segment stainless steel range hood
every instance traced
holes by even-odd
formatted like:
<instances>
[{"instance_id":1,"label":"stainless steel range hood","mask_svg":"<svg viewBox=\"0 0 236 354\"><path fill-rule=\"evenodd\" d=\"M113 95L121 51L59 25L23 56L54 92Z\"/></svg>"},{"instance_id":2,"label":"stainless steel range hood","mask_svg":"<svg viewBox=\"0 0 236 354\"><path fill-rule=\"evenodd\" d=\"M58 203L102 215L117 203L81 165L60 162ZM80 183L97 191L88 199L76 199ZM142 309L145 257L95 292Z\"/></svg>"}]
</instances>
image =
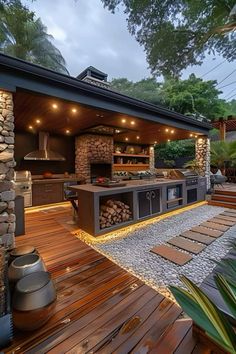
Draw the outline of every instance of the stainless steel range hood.
<instances>
[{"instance_id":1,"label":"stainless steel range hood","mask_svg":"<svg viewBox=\"0 0 236 354\"><path fill-rule=\"evenodd\" d=\"M49 133L45 132L39 132L39 149L31 152L27 154L24 158L24 160L39 160L58 161L65 161L65 158L61 155L58 153L51 150L50 151L49 142Z\"/></svg>"}]
</instances>

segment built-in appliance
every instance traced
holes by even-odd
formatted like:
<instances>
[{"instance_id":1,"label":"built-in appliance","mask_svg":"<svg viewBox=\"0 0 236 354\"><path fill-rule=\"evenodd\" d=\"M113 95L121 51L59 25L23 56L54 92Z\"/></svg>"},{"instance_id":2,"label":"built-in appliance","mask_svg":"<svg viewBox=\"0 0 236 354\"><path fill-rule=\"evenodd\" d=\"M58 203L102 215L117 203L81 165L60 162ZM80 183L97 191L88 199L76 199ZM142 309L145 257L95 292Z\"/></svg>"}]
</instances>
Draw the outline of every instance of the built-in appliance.
<instances>
[{"instance_id":1,"label":"built-in appliance","mask_svg":"<svg viewBox=\"0 0 236 354\"><path fill-rule=\"evenodd\" d=\"M174 208L180 205L182 205L183 200L183 196L182 185L173 185L175 186L171 186L167 187L167 209L169 209Z\"/></svg>"},{"instance_id":2,"label":"built-in appliance","mask_svg":"<svg viewBox=\"0 0 236 354\"><path fill-rule=\"evenodd\" d=\"M32 206L32 183L31 172L26 170L24 171L15 171L14 175L15 189L15 193L17 197L19 195L24 197L24 205L25 207L29 207Z\"/></svg>"},{"instance_id":3,"label":"built-in appliance","mask_svg":"<svg viewBox=\"0 0 236 354\"><path fill-rule=\"evenodd\" d=\"M196 171L191 170L187 169L174 169L170 171L169 176L172 179L185 179L187 198L187 204L193 203L197 201L198 199L198 188L200 188L199 183L199 177Z\"/></svg>"},{"instance_id":4,"label":"built-in appliance","mask_svg":"<svg viewBox=\"0 0 236 354\"><path fill-rule=\"evenodd\" d=\"M139 219L155 214L159 213L160 211L160 189L154 189L150 190L140 191L138 193L138 207L139 205L138 211L138 215Z\"/></svg>"}]
</instances>

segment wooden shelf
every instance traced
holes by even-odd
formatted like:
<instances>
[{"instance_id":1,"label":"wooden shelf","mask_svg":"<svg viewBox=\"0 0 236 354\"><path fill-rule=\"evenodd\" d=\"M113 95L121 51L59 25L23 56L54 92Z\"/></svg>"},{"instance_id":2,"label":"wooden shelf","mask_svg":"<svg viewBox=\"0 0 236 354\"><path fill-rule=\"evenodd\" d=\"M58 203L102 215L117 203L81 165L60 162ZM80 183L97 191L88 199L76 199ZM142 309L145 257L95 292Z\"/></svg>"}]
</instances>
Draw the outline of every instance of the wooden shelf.
<instances>
[{"instance_id":1,"label":"wooden shelf","mask_svg":"<svg viewBox=\"0 0 236 354\"><path fill-rule=\"evenodd\" d=\"M113 156L129 157L140 157L145 158L143 157L147 158L150 158L150 155L142 154L134 154L118 153L113 153Z\"/></svg>"},{"instance_id":2,"label":"wooden shelf","mask_svg":"<svg viewBox=\"0 0 236 354\"><path fill-rule=\"evenodd\" d=\"M113 164L114 167L147 167L150 165L148 164Z\"/></svg>"}]
</instances>

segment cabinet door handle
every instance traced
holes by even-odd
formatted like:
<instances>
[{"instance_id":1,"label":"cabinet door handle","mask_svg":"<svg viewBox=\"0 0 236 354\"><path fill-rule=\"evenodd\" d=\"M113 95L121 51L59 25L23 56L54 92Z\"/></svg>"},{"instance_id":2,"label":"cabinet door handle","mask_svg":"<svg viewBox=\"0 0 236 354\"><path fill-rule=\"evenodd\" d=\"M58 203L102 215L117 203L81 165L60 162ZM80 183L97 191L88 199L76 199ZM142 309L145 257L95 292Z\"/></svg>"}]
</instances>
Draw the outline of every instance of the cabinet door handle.
<instances>
[{"instance_id":1,"label":"cabinet door handle","mask_svg":"<svg viewBox=\"0 0 236 354\"><path fill-rule=\"evenodd\" d=\"M146 195L146 199L150 200L150 192L147 192Z\"/></svg>"},{"instance_id":2,"label":"cabinet door handle","mask_svg":"<svg viewBox=\"0 0 236 354\"><path fill-rule=\"evenodd\" d=\"M156 194L153 190L151 193L151 197L153 200L156 196Z\"/></svg>"}]
</instances>

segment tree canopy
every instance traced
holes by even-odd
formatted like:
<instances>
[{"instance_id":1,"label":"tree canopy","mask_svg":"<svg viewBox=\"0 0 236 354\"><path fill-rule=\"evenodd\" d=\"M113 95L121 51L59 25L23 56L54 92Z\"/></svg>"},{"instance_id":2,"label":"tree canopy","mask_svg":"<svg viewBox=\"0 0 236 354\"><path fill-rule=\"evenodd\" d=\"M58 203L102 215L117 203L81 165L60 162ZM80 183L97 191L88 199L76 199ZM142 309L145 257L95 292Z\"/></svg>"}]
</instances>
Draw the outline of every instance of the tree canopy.
<instances>
[{"instance_id":1,"label":"tree canopy","mask_svg":"<svg viewBox=\"0 0 236 354\"><path fill-rule=\"evenodd\" d=\"M40 18L36 18L34 12L31 12L27 7L22 5L20 0L12 0L10 1L2 1L0 8L0 51L6 54L11 55L30 62L41 65L59 72L68 74L65 64L65 60L59 50L52 44L53 37L47 33L47 29L42 23Z\"/></svg>"},{"instance_id":2,"label":"tree canopy","mask_svg":"<svg viewBox=\"0 0 236 354\"><path fill-rule=\"evenodd\" d=\"M117 8L121 8L127 16L128 26L129 31L144 48L151 71L153 75L160 75L176 77L180 75L181 71L190 65L200 65L206 54L219 54L229 61L236 60L236 32L228 29L236 27L236 16L232 10L235 4L235 0L203 0L199 1L195 0L142 0L102 0L104 7L107 7L110 11L115 12Z\"/></svg>"},{"instance_id":3,"label":"tree canopy","mask_svg":"<svg viewBox=\"0 0 236 354\"><path fill-rule=\"evenodd\" d=\"M197 117L203 116L212 120L221 116L230 115L236 115L236 108L232 103L228 103L218 97L221 91L217 89L217 81L213 80L205 81L202 79L198 78L192 73L187 80L174 79L167 79L162 83L153 78L145 79L138 82L133 82L124 78L118 79L113 79L111 82L111 87L116 90L124 94L155 104L159 104L183 114L193 115Z\"/></svg>"}]
</instances>

